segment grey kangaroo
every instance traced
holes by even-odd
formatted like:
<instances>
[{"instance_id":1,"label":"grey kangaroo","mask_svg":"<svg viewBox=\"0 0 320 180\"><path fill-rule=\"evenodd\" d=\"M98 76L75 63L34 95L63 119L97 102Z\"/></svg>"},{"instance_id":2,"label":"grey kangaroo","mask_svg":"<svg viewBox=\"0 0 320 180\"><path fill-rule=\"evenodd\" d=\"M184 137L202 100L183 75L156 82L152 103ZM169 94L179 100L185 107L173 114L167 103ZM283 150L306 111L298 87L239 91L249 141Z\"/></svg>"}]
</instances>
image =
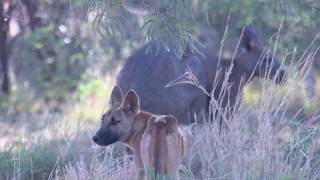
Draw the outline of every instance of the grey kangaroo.
<instances>
[{"instance_id":1,"label":"grey kangaroo","mask_svg":"<svg viewBox=\"0 0 320 180\"><path fill-rule=\"evenodd\" d=\"M218 58L214 52L204 48L200 50L202 54L190 52L186 52L182 59L178 60L170 51L164 48L160 48L156 49L154 43L149 43L136 51L129 57L118 74L116 84L120 86L125 93L130 89L134 89L139 96L142 110L157 114L172 114L183 124L189 124L194 121L193 113L208 112L211 98L215 99L223 110L228 109L232 112L236 107L236 99L241 97L244 86L256 77L269 79L278 84L285 82L287 76L285 71L280 68L280 63L271 55L265 52L257 34L255 27L252 25L245 25L242 30L242 37L240 43L240 52L232 61L225 59L219 62ZM194 75L205 89L209 93L213 92L213 97L210 97L197 87L188 83L165 87L168 83L173 81L185 73L188 68ZM231 85L227 92L223 90L224 81ZM226 79L225 75L231 67L230 76Z\"/></svg>"}]
</instances>

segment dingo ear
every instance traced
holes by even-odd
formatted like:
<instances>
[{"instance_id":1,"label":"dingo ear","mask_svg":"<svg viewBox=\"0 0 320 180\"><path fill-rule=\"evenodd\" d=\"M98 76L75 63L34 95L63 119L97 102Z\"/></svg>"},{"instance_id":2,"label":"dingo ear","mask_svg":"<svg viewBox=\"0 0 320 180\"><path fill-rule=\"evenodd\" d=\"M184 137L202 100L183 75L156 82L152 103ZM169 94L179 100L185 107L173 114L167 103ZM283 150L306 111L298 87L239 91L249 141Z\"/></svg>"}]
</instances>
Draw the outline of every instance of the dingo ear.
<instances>
[{"instance_id":1,"label":"dingo ear","mask_svg":"<svg viewBox=\"0 0 320 180\"><path fill-rule=\"evenodd\" d=\"M140 106L139 99L137 95L133 90L129 90L126 96L125 97L124 101L122 105L124 110L126 113L127 114L132 113L130 114L135 114L139 112L140 110Z\"/></svg>"},{"instance_id":2,"label":"dingo ear","mask_svg":"<svg viewBox=\"0 0 320 180\"><path fill-rule=\"evenodd\" d=\"M116 107L121 105L123 98L123 96L121 88L117 85L116 84L113 88L109 102L109 103L112 107Z\"/></svg>"}]
</instances>

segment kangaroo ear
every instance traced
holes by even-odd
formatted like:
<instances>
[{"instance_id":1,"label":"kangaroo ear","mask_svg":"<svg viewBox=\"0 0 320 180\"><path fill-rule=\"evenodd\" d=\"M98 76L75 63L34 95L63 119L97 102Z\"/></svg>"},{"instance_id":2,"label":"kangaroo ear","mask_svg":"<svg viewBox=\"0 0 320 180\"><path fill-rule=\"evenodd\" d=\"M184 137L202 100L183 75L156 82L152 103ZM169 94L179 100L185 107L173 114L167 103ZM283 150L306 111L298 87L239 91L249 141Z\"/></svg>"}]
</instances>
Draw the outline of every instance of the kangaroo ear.
<instances>
[{"instance_id":1,"label":"kangaroo ear","mask_svg":"<svg viewBox=\"0 0 320 180\"><path fill-rule=\"evenodd\" d=\"M242 34L242 37L240 43L241 47L247 51L251 51L254 48L258 48L262 47L261 42L257 33L255 26L251 24L243 26L243 27L240 32L240 37Z\"/></svg>"},{"instance_id":2,"label":"kangaroo ear","mask_svg":"<svg viewBox=\"0 0 320 180\"><path fill-rule=\"evenodd\" d=\"M123 94L121 88L117 85L116 84L113 88L109 102L109 103L112 107L116 107L121 105L123 98Z\"/></svg>"},{"instance_id":3,"label":"kangaroo ear","mask_svg":"<svg viewBox=\"0 0 320 180\"><path fill-rule=\"evenodd\" d=\"M138 113L140 110L140 106L139 99L137 95L133 90L129 90L125 97L124 101L122 105L124 110L126 113L127 114L129 113L134 114Z\"/></svg>"}]
</instances>

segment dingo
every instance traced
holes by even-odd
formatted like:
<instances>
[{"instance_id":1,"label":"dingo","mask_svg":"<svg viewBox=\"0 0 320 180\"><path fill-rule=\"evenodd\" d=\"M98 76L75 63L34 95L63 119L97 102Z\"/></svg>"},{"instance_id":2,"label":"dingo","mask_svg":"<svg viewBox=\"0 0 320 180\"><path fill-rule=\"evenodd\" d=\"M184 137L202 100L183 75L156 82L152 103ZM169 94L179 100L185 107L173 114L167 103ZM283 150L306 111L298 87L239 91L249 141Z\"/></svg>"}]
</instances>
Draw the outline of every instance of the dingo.
<instances>
[{"instance_id":1,"label":"dingo","mask_svg":"<svg viewBox=\"0 0 320 180\"><path fill-rule=\"evenodd\" d=\"M185 140L183 134L179 128L177 119L174 116L170 115L157 116L147 112L140 111L139 98L133 90L128 91L128 92L123 100L122 90L117 86L115 86L112 91L109 110L103 114L101 125L99 129L93 137L94 142L99 145L106 146L114 143L120 141L130 146L134 152L134 160L136 168L137 176L140 179L145 178L147 174L147 169L152 169L155 171L155 175L151 179L155 178L155 176L164 176L175 179L179 179L178 172L178 165L180 164L185 148Z\"/></svg>"}]
</instances>

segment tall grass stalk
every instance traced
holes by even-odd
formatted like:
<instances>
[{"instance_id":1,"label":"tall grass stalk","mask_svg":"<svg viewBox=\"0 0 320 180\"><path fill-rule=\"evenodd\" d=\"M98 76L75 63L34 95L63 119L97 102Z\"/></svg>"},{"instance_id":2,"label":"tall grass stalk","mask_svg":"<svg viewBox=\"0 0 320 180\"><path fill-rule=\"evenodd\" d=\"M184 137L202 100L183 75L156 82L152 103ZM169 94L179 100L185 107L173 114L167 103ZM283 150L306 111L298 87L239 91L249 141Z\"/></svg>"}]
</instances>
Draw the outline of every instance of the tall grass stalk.
<instances>
[{"instance_id":1,"label":"tall grass stalk","mask_svg":"<svg viewBox=\"0 0 320 180\"><path fill-rule=\"evenodd\" d=\"M210 110L211 113L218 111L228 124L228 129L225 133L219 134L219 124L214 115L203 124L195 127L195 143L187 156L191 163L184 164L188 176L183 178L190 179L198 178L209 179L313 179L319 179L320 173L320 134L319 127L315 126L304 126L310 119L302 123L296 120L303 106L294 112L291 112L289 106L295 103L297 90L304 88L307 69L314 59L314 55L319 51L318 47L316 48L307 48L305 53L300 57L296 57L295 50L290 54L287 55L282 59L290 61L286 69L289 75L289 79L285 86L280 87L267 80L263 80L260 84L261 90L261 96L258 102L250 105L242 104L240 98L237 102L239 106L231 115L226 115L224 109L220 108L217 100L212 99ZM131 177L134 169L129 157L114 158L111 154L112 148L108 148L105 151L106 155L101 159L99 155L95 155L88 164L82 159L75 164L70 164L61 168L57 171L55 179L82 179L90 176L91 179L119 179ZM167 85L172 86L181 83L192 83L205 91L193 74L187 71L184 75L186 77L179 77L183 82L176 80ZM224 88L227 93L229 88L227 83L224 83ZM271 56L275 58L275 49ZM209 95L213 94L209 92L203 92ZM279 39L278 33L275 44ZM271 48L267 47L266 50L270 51ZM314 46L314 40L310 46Z\"/></svg>"}]
</instances>

